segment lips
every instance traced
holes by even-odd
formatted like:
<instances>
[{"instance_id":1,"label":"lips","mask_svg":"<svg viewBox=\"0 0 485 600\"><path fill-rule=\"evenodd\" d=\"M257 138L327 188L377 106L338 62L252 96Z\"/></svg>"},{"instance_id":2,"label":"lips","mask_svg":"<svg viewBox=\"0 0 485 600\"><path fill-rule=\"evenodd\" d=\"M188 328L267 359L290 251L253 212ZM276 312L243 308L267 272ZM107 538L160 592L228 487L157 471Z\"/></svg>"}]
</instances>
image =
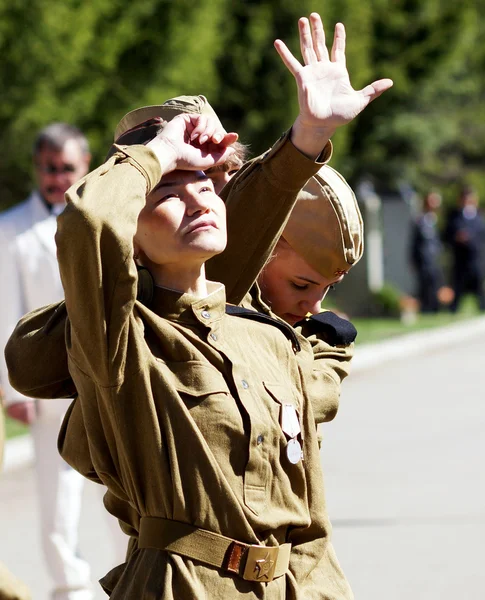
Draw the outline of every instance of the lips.
<instances>
[{"instance_id":1,"label":"lips","mask_svg":"<svg viewBox=\"0 0 485 600\"><path fill-rule=\"evenodd\" d=\"M201 229L209 227L216 228L217 230L217 225L215 221L212 219L199 219L191 224L187 229L185 233L186 235Z\"/></svg>"},{"instance_id":2,"label":"lips","mask_svg":"<svg viewBox=\"0 0 485 600\"><path fill-rule=\"evenodd\" d=\"M294 324L304 319L305 317L305 315L301 316L302 315L296 315L288 313L286 313L285 316L284 320L290 323L290 324Z\"/></svg>"}]
</instances>

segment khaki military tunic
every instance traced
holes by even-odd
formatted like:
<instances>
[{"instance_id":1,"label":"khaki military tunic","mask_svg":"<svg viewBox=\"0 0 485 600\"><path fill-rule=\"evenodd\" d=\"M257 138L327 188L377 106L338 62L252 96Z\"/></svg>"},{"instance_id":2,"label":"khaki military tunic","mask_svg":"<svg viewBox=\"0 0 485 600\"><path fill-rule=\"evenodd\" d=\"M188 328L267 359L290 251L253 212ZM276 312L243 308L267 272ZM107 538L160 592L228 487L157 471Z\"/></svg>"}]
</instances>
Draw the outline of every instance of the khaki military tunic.
<instances>
[{"instance_id":1,"label":"khaki military tunic","mask_svg":"<svg viewBox=\"0 0 485 600\"><path fill-rule=\"evenodd\" d=\"M226 204L228 239L225 251L207 262L206 271L208 277L224 283L228 302L239 304L251 287L276 245L301 188L331 157L332 147L329 141L317 162L306 157L297 150L290 141L288 131L264 154L245 164L224 188L221 195ZM66 316L64 302L33 311L24 317L12 335L5 351L11 384L17 391L34 398L49 398L66 397L77 394L68 370L64 336ZM38 360L43 356L55 357L55 360Z\"/></svg>"},{"instance_id":2,"label":"khaki military tunic","mask_svg":"<svg viewBox=\"0 0 485 600\"><path fill-rule=\"evenodd\" d=\"M310 333L304 322L295 327L302 349L297 355L304 377L306 388L306 395L310 398L315 419L317 425L331 420L335 417L338 411L342 381L348 376L354 351L354 344L335 344L328 340L323 332L317 333ZM271 310L269 306L262 298L259 286L256 282L242 300L241 305L272 317L278 318Z\"/></svg>"},{"instance_id":3,"label":"khaki military tunic","mask_svg":"<svg viewBox=\"0 0 485 600\"><path fill-rule=\"evenodd\" d=\"M334 557L329 538L313 413L303 392L300 369L292 347L279 329L225 315L225 288L217 286L207 298L201 299L157 289L151 310L136 301L137 277L131 245L138 217L147 193L161 180L159 162L146 147L125 148L69 191L70 203L58 220L58 255L69 320L66 335L70 372L78 391L91 459L96 473L113 495L128 503L142 518L151 517L177 520L245 542L274 546L290 541L293 545L288 574L269 583L249 582L182 556L151 548L140 548L130 557L111 595L112 599L249 598L350 598L350 591ZM294 403L300 418L304 459L294 466L284 457L287 440L279 424L281 402Z\"/></svg>"}]
</instances>

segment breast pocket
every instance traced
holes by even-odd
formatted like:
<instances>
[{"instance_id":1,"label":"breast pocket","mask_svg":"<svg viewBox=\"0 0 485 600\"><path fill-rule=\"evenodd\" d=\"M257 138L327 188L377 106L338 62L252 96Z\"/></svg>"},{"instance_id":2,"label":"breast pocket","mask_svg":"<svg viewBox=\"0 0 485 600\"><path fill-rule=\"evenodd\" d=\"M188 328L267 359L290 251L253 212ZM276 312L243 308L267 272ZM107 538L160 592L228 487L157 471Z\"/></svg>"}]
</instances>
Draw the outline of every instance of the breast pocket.
<instances>
[{"instance_id":1,"label":"breast pocket","mask_svg":"<svg viewBox=\"0 0 485 600\"><path fill-rule=\"evenodd\" d=\"M205 402L209 404L213 403L224 402L230 397L230 392L227 384L222 374L211 365L196 361L171 363L169 366L173 386L181 396L188 407L195 406Z\"/></svg>"},{"instance_id":2,"label":"breast pocket","mask_svg":"<svg viewBox=\"0 0 485 600\"><path fill-rule=\"evenodd\" d=\"M240 406L232 395L222 374L210 365L196 361L169 364L173 386L177 391L189 417L193 424L203 437L215 459L223 471L238 474L242 473L247 460L248 448L248 438Z\"/></svg>"}]
</instances>

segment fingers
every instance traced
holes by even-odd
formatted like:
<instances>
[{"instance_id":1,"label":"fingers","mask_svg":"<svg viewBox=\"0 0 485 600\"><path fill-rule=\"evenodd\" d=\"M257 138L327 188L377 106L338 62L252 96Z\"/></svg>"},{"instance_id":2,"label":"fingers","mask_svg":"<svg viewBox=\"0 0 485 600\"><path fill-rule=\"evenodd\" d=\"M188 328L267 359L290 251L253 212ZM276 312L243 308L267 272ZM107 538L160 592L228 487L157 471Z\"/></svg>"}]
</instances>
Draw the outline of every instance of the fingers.
<instances>
[{"instance_id":1,"label":"fingers","mask_svg":"<svg viewBox=\"0 0 485 600\"><path fill-rule=\"evenodd\" d=\"M190 142L196 142L201 145L210 142L217 144L221 143L224 140L227 133L217 118L205 116L206 115L197 115L194 117L195 121L195 126L190 135Z\"/></svg>"},{"instance_id":2,"label":"fingers","mask_svg":"<svg viewBox=\"0 0 485 600\"><path fill-rule=\"evenodd\" d=\"M393 81L390 79L383 79L375 81L371 84L360 90L360 94L366 98L368 103L378 97L384 92L389 89L393 86Z\"/></svg>"},{"instance_id":3,"label":"fingers","mask_svg":"<svg viewBox=\"0 0 485 600\"><path fill-rule=\"evenodd\" d=\"M300 47L303 60L306 65L316 63L318 60L317 55L314 48L313 41L312 33L308 19L304 17L298 20L300 43Z\"/></svg>"},{"instance_id":4,"label":"fingers","mask_svg":"<svg viewBox=\"0 0 485 600\"><path fill-rule=\"evenodd\" d=\"M325 35L322 22L319 13L312 13L310 16L310 20L312 32L314 50L319 61L323 61L328 60L329 57L325 39Z\"/></svg>"},{"instance_id":5,"label":"fingers","mask_svg":"<svg viewBox=\"0 0 485 600\"><path fill-rule=\"evenodd\" d=\"M309 65L329 60L329 55L326 45L325 34L320 15L317 13L312 13L309 20L305 17L300 18L298 22L300 44L300 48L304 65ZM287 47L281 40L275 40L275 47L290 72L294 75L301 69L301 64L296 60ZM342 35L343 37L343 50L345 53L345 31L341 25L339 40L339 45L342 46ZM334 39L334 46L336 42Z\"/></svg>"},{"instance_id":6,"label":"fingers","mask_svg":"<svg viewBox=\"0 0 485 600\"><path fill-rule=\"evenodd\" d=\"M195 126L191 133L190 137L190 141L193 141L199 138L203 134L207 127L208 117L204 115L197 115L196 120L192 121Z\"/></svg>"},{"instance_id":7,"label":"fingers","mask_svg":"<svg viewBox=\"0 0 485 600\"><path fill-rule=\"evenodd\" d=\"M223 139L219 142L218 143L228 146L234 144L238 139L238 134L234 132L229 132L231 133L226 133Z\"/></svg>"},{"instance_id":8,"label":"fingers","mask_svg":"<svg viewBox=\"0 0 485 600\"><path fill-rule=\"evenodd\" d=\"M31 400L26 400L28 401L16 402L8 406L7 407L6 412L10 417L23 423L29 425L33 423L36 415L35 410L35 403Z\"/></svg>"},{"instance_id":9,"label":"fingers","mask_svg":"<svg viewBox=\"0 0 485 600\"><path fill-rule=\"evenodd\" d=\"M288 69L294 77L300 71L301 65L298 60L294 57L284 42L278 39L274 41L274 46L281 58L283 62Z\"/></svg>"},{"instance_id":10,"label":"fingers","mask_svg":"<svg viewBox=\"0 0 485 600\"><path fill-rule=\"evenodd\" d=\"M346 60L345 54L346 40L346 34L344 25L341 23L337 23L335 27L334 38L331 53L331 58L332 62L337 62L341 63L345 66Z\"/></svg>"}]
</instances>

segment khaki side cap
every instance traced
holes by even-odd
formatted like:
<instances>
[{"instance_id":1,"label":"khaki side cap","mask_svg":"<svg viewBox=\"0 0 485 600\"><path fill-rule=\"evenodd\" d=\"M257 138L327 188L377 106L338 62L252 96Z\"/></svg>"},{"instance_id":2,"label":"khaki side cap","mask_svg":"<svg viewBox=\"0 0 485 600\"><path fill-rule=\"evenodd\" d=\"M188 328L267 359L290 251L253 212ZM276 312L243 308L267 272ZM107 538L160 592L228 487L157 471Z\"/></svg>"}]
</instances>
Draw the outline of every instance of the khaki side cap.
<instances>
[{"instance_id":1,"label":"khaki side cap","mask_svg":"<svg viewBox=\"0 0 485 600\"><path fill-rule=\"evenodd\" d=\"M169 121L179 114L204 114L204 115L218 118L215 112L203 94L198 96L181 96L168 100L160 105L152 105L138 108L131 111L122 118L115 129L114 140L118 140L123 134L150 119L156 117Z\"/></svg>"},{"instance_id":2,"label":"khaki side cap","mask_svg":"<svg viewBox=\"0 0 485 600\"><path fill-rule=\"evenodd\" d=\"M362 216L354 192L343 177L334 169L326 165L310 179L300 192L295 206L283 233L284 238L305 260L309 265L326 278L331 279L345 273L361 259L364 247Z\"/></svg>"}]
</instances>

